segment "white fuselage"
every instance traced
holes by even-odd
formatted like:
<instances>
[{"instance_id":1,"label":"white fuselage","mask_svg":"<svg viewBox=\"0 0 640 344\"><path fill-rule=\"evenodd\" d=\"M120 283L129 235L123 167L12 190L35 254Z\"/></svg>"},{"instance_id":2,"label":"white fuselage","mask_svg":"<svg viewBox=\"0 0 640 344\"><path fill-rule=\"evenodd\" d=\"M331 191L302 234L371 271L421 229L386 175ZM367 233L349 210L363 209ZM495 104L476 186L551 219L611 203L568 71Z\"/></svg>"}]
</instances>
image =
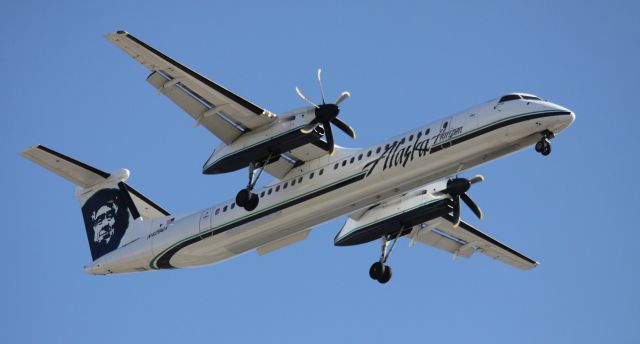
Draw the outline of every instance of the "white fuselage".
<instances>
[{"instance_id":1,"label":"white fuselage","mask_svg":"<svg viewBox=\"0 0 640 344\"><path fill-rule=\"evenodd\" d=\"M250 212L236 206L233 199L182 217L170 217L136 223L143 236L102 257L86 268L87 272L97 274L118 273L169 268L180 268L215 263L295 234L334 218L454 174L529 146L540 140L540 133L547 130L557 134L571 124L575 117L571 111L549 102L518 100L501 103L491 101L469 109L363 149L338 149L333 156L325 156L307 163L291 171L282 179L254 192L261 196L258 207Z\"/></svg>"}]
</instances>

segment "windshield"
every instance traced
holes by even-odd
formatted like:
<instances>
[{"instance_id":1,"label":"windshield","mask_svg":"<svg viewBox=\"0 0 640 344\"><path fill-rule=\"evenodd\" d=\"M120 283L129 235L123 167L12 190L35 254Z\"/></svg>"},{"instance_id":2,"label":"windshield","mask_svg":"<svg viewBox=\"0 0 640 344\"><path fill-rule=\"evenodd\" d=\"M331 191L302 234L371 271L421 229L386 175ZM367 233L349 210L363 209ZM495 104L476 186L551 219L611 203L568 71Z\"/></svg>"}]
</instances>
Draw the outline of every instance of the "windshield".
<instances>
[{"instance_id":1,"label":"windshield","mask_svg":"<svg viewBox=\"0 0 640 344\"><path fill-rule=\"evenodd\" d=\"M522 99L520 95L516 94L508 94L510 95L506 95L500 98L499 103L505 102L513 100Z\"/></svg>"}]
</instances>

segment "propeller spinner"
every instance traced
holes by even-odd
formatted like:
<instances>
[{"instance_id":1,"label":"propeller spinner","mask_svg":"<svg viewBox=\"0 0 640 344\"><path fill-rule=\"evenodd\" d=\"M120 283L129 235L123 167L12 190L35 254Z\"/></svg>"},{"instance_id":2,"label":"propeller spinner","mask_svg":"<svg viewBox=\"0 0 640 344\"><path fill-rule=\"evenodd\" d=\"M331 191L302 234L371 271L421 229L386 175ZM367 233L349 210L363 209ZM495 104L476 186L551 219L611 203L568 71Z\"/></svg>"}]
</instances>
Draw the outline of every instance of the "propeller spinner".
<instances>
[{"instance_id":1,"label":"propeller spinner","mask_svg":"<svg viewBox=\"0 0 640 344\"><path fill-rule=\"evenodd\" d=\"M447 188L439 193L451 195L454 204L453 215L454 219L453 226L456 227L460 224L460 198L466 204L479 219L482 219L483 215L481 210L479 207L466 193L473 184L484 181L484 177L482 175L478 175L470 179L460 178L450 179L447 183Z\"/></svg>"},{"instance_id":2,"label":"propeller spinner","mask_svg":"<svg viewBox=\"0 0 640 344\"><path fill-rule=\"evenodd\" d=\"M346 91L341 94L335 102L327 104L325 101L323 86L321 75L321 69L318 69L317 77L319 82L322 100L322 104L318 105L311 101L302 93L298 87L295 88L298 95L306 102L315 107L315 117L308 125L301 129L301 132L307 134L313 131L318 125L322 125L324 130L330 154L334 154L335 146L331 124L333 124L352 138L355 139L356 134L352 127L338 118L340 110L338 105L351 96L350 93Z\"/></svg>"}]
</instances>

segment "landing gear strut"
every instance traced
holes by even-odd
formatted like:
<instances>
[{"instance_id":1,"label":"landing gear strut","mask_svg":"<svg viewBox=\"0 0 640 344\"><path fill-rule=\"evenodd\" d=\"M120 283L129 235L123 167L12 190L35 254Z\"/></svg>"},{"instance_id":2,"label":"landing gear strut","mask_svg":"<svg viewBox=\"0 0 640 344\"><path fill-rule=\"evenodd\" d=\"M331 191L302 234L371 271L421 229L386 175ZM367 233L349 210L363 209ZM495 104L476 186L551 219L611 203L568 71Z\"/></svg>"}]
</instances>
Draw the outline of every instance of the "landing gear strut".
<instances>
[{"instance_id":1,"label":"landing gear strut","mask_svg":"<svg viewBox=\"0 0 640 344\"><path fill-rule=\"evenodd\" d=\"M385 264L391 253L397 241L400 236L400 232L396 235L386 235L381 238L381 256L378 262L373 263L369 270L369 276L373 279L378 281L379 283L384 284L390 280L392 276L392 271L391 267ZM392 241L390 247L389 245L390 239Z\"/></svg>"},{"instance_id":2,"label":"landing gear strut","mask_svg":"<svg viewBox=\"0 0 640 344\"><path fill-rule=\"evenodd\" d=\"M254 178L254 174L256 169L257 163L253 162L249 165L249 181L246 188L241 190L237 193L236 200L236 204L241 207L244 207L245 210L250 211L255 210L259 203L259 196L255 193L252 192L256 184L266 165L270 160L272 156L271 153L262 165L257 174Z\"/></svg>"},{"instance_id":3,"label":"landing gear strut","mask_svg":"<svg viewBox=\"0 0 640 344\"><path fill-rule=\"evenodd\" d=\"M536 152L540 153L544 156L548 156L551 152L551 146L550 141L554 136L554 134L550 131L546 130L541 133L542 137L536 144L535 147Z\"/></svg>"}]
</instances>

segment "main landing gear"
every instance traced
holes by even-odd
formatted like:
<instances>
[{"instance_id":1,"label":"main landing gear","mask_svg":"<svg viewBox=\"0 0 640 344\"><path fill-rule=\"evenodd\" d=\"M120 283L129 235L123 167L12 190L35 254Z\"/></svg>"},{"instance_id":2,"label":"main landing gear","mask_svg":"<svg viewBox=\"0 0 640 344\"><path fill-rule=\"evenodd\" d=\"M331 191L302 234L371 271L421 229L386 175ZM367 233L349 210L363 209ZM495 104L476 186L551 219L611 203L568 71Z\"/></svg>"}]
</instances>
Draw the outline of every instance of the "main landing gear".
<instances>
[{"instance_id":1,"label":"main landing gear","mask_svg":"<svg viewBox=\"0 0 640 344\"><path fill-rule=\"evenodd\" d=\"M241 190L237 193L236 200L236 204L241 207L248 211L253 211L258 206L259 202L259 196L255 193L252 192L267 163L271 160L272 154L269 155L269 156L261 166L257 174L254 178L255 171L258 164L253 161L249 166L249 180L248 184L246 188Z\"/></svg>"},{"instance_id":2,"label":"main landing gear","mask_svg":"<svg viewBox=\"0 0 640 344\"><path fill-rule=\"evenodd\" d=\"M553 139L554 135L551 131L546 130L541 133L542 137L535 145L535 148L536 152L540 153L544 156L548 156L551 152L551 147L550 140Z\"/></svg>"},{"instance_id":3,"label":"main landing gear","mask_svg":"<svg viewBox=\"0 0 640 344\"><path fill-rule=\"evenodd\" d=\"M395 235L386 235L381 238L381 256L378 262L373 263L369 270L369 275L373 280L377 280L379 283L384 284L390 280L392 276L392 271L391 267L385 264L391 253L397 241L400 236L400 232ZM389 243L392 239L391 245L389 247Z\"/></svg>"}]
</instances>

